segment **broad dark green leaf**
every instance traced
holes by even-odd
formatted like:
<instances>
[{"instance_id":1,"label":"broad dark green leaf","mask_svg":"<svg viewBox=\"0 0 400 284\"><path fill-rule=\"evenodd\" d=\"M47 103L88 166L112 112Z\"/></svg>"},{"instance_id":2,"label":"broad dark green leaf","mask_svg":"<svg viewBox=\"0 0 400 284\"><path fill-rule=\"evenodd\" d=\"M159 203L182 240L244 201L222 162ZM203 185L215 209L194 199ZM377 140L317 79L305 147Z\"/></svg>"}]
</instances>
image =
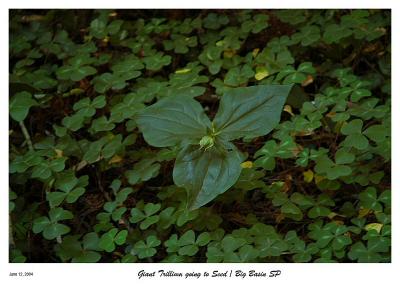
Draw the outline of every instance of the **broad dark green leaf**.
<instances>
[{"instance_id":1,"label":"broad dark green leaf","mask_svg":"<svg viewBox=\"0 0 400 284\"><path fill-rule=\"evenodd\" d=\"M190 139L192 142L197 144L203 136L207 135L207 129L211 128L211 122L205 114L200 104L193 99L183 96L177 97L169 97L161 100L149 107L145 109L137 115L137 123L147 143L153 146L160 147L173 146L178 144L185 140Z\"/></svg>"},{"instance_id":2,"label":"broad dark green leaf","mask_svg":"<svg viewBox=\"0 0 400 284\"><path fill-rule=\"evenodd\" d=\"M221 136L227 140L231 140L243 137L247 137L251 138L265 135L269 133L279 122L283 106L290 92L292 85L261 85L249 87L231 89L225 92L221 100L218 112L213 122L216 129L221 132Z\"/></svg>"},{"instance_id":3,"label":"broad dark green leaf","mask_svg":"<svg viewBox=\"0 0 400 284\"><path fill-rule=\"evenodd\" d=\"M201 149L197 146L188 146L179 153L175 163L173 174L175 184L186 189L188 196L188 202L190 209L196 209L206 204L227 190L236 182L239 177L241 170L240 163L243 161L241 155L236 149L225 153L220 152L214 147L207 150Z\"/></svg>"}]
</instances>

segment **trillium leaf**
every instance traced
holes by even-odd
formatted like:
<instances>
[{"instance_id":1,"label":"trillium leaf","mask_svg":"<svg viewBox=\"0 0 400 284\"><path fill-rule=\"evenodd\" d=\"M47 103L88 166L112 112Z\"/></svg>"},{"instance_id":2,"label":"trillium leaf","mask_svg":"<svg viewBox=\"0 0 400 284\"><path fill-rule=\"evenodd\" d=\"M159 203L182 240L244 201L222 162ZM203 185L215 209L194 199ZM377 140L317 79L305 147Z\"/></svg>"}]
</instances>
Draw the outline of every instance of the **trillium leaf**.
<instances>
[{"instance_id":1,"label":"trillium leaf","mask_svg":"<svg viewBox=\"0 0 400 284\"><path fill-rule=\"evenodd\" d=\"M153 146L158 147L174 146L189 138L194 139L196 144L201 138L207 134L207 128L211 128L211 122L205 114L200 104L196 101L190 98L183 96L178 97L168 97L145 109L137 115L137 123L147 143Z\"/></svg>"},{"instance_id":2,"label":"trillium leaf","mask_svg":"<svg viewBox=\"0 0 400 284\"><path fill-rule=\"evenodd\" d=\"M158 147L177 146L181 148L175 163L173 174L175 184L186 189L188 197L187 205L191 210L199 208L227 190L238 180L241 170L242 154L228 141L243 137L249 138L266 135L279 123L281 110L292 87L291 85L271 85L269 86L256 86L229 90L222 98L220 107L213 124L209 120L199 103L188 96L169 96L146 108L136 115L136 122L148 144ZM138 179L133 175L130 182L136 183Z\"/></svg>"},{"instance_id":3,"label":"trillium leaf","mask_svg":"<svg viewBox=\"0 0 400 284\"><path fill-rule=\"evenodd\" d=\"M240 154L236 149L225 153L220 152L214 147L208 150L201 149L197 146L188 146L179 153L175 163L173 174L174 181L176 185L183 187L187 190L188 198L188 203L191 209L196 209L204 205L212 200L217 196L227 190L236 182L240 175L242 158Z\"/></svg>"},{"instance_id":4,"label":"trillium leaf","mask_svg":"<svg viewBox=\"0 0 400 284\"><path fill-rule=\"evenodd\" d=\"M231 140L243 137L251 138L265 135L269 133L279 122L282 108L293 85L260 85L250 87L230 89L223 96L221 100L219 109L213 122L217 130L221 132L221 136L228 140Z\"/></svg>"}]
</instances>

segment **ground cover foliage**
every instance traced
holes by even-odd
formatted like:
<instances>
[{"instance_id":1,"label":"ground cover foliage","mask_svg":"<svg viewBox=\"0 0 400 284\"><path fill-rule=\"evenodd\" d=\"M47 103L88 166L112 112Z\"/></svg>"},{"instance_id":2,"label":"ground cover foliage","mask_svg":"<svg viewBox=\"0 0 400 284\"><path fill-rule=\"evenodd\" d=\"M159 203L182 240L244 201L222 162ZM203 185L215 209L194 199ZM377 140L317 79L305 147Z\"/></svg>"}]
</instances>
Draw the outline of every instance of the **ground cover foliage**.
<instances>
[{"instance_id":1,"label":"ground cover foliage","mask_svg":"<svg viewBox=\"0 0 400 284\"><path fill-rule=\"evenodd\" d=\"M10 10L10 70L9 136L10 262L391 262L391 183L390 80L391 76L390 11L383 10L23 10ZM238 133L232 128L224 148L241 153L233 160L238 178L207 200L193 199L188 191L187 165L175 140L185 135L174 128L168 136L145 133L152 124L142 118L167 101L187 107L195 104L209 121L224 121L218 110L241 105L249 89L277 88L276 85L292 86L290 93L274 111L278 121L267 131ZM196 139L199 148L213 158L218 143L213 133ZM253 120L267 129L268 121L262 118ZM218 187L223 175L218 175L214 182ZM180 170L175 178L174 165Z\"/></svg>"}]
</instances>

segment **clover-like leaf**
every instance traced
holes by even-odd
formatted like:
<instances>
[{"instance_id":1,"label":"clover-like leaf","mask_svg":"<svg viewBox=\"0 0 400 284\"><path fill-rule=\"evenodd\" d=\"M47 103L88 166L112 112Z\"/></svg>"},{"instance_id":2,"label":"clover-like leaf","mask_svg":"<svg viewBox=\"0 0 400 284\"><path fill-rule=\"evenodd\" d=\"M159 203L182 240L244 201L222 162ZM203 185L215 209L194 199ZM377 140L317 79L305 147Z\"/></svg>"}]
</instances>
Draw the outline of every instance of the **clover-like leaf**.
<instances>
[{"instance_id":1,"label":"clover-like leaf","mask_svg":"<svg viewBox=\"0 0 400 284\"><path fill-rule=\"evenodd\" d=\"M254 262L257 258L259 256L260 252L259 250L251 245L244 245L244 246L240 248L238 254L241 261L242 262Z\"/></svg>"},{"instance_id":2,"label":"clover-like leaf","mask_svg":"<svg viewBox=\"0 0 400 284\"><path fill-rule=\"evenodd\" d=\"M362 150L366 149L369 145L368 139L361 133L363 125L363 121L359 119L355 119L344 125L341 130L342 134L347 135L346 139L341 143L345 146L353 147L357 149Z\"/></svg>"},{"instance_id":3,"label":"clover-like leaf","mask_svg":"<svg viewBox=\"0 0 400 284\"><path fill-rule=\"evenodd\" d=\"M37 151L29 151L22 155L16 156L16 158L11 162L10 167L10 173L15 173L15 172L19 173L23 173L24 172L31 167L40 164L43 160L43 159L39 154Z\"/></svg>"},{"instance_id":4,"label":"clover-like leaf","mask_svg":"<svg viewBox=\"0 0 400 284\"><path fill-rule=\"evenodd\" d=\"M223 49L224 48L213 45L208 46L204 47L203 52L199 55L199 59L201 63L207 66L210 73L214 75L217 74L220 70L223 63L223 59L222 61L221 56Z\"/></svg>"},{"instance_id":5,"label":"clover-like leaf","mask_svg":"<svg viewBox=\"0 0 400 284\"><path fill-rule=\"evenodd\" d=\"M90 34L96 38L101 39L105 38L108 35L113 35L117 33L120 29L123 22L122 20L115 20L108 24L106 19L102 18L104 17L100 17L95 19L90 23Z\"/></svg>"},{"instance_id":6,"label":"clover-like leaf","mask_svg":"<svg viewBox=\"0 0 400 284\"><path fill-rule=\"evenodd\" d=\"M243 239L241 238L237 238L227 235L229 236L225 236L223 240L221 241L221 245L224 251L227 252L231 252L235 251L244 245L247 242Z\"/></svg>"},{"instance_id":7,"label":"clover-like leaf","mask_svg":"<svg viewBox=\"0 0 400 284\"><path fill-rule=\"evenodd\" d=\"M31 94L28 92L24 91L18 93L11 97L10 102L9 109L10 115L15 121L20 122L24 120L28 114L30 108L33 106L37 105L37 102L33 99Z\"/></svg>"},{"instance_id":8,"label":"clover-like leaf","mask_svg":"<svg viewBox=\"0 0 400 284\"><path fill-rule=\"evenodd\" d=\"M114 129L115 125L111 120L106 118L105 116L102 116L98 118L93 120L92 123L90 130L94 132L107 131Z\"/></svg>"},{"instance_id":9,"label":"clover-like leaf","mask_svg":"<svg viewBox=\"0 0 400 284\"><path fill-rule=\"evenodd\" d=\"M276 77L276 80L280 80L284 78L283 83L286 84L298 83L300 84L307 80L307 76L315 74L315 70L311 63L312 62L303 62L298 66L297 70L292 67L293 66L288 66L282 69Z\"/></svg>"},{"instance_id":10,"label":"clover-like leaf","mask_svg":"<svg viewBox=\"0 0 400 284\"><path fill-rule=\"evenodd\" d=\"M253 77L255 73L251 67L251 66L247 65L247 64L240 67L234 67L230 69L229 70L225 76L224 81L226 85L235 87L247 83L249 79Z\"/></svg>"},{"instance_id":11,"label":"clover-like leaf","mask_svg":"<svg viewBox=\"0 0 400 284\"><path fill-rule=\"evenodd\" d=\"M143 64L142 63L139 59L139 58L133 55L131 55L124 58L124 60L117 63L112 66L111 69L113 71L113 75L114 77L122 79L123 81L130 80L134 78L138 77L141 75L141 71L138 71L144 68Z\"/></svg>"},{"instance_id":12,"label":"clover-like leaf","mask_svg":"<svg viewBox=\"0 0 400 284\"><path fill-rule=\"evenodd\" d=\"M87 65L93 63L94 63L95 59L90 57L89 54L83 53L84 54L79 54L69 60L67 64L59 68L56 73L59 79L66 80L79 81L90 75L97 73L97 70L93 67Z\"/></svg>"},{"instance_id":13,"label":"clover-like leaf","mask_svg":"<svg viewBox=\"0 0 400 284\"><path fill-rule=\"evenodd\" d=\"M266 142L262 148L255 153L254 157L258 159L253 163L257 166L262 167L267 170L273 170L275 167L275 157L284 158L289 158L294 156L298 148L292 137L282 137L282 141L278 146L275 140L270 140Z\"/></svg>"},{"instance_id":14,"label":"clover-like leaf","mask_svg":"<svg viewBox=\"0 0 400 284\"><path fill-rule=\"evenodd\" d=\"M132 208L131 213L131 215L130 222L135 223L139 222L146 218L146 216L140 209L136 208Z\"/></svg>"},{"instance_id":15,"label":"clover-like leaf","mask_svg":"<svg viewBox=\"0 0 400 284\"><path fill-rule=\"evenodd\" d=\"M154 177L158 174L160 168L160 164L156 162L157 161L153 158L148 158L150 159L143 159L137 163L133 166L133 170L126 171L125 175L128 179L128 182L133 185L134 184L141 182L146 181Z\"/></svg>"},{"instance_id":16,"label":"clover-like leaf","mask_svg":"<svg viewBox=\"0 0 400 284\"><path fill-rule=\"evenodd\" d=\"M57 238L57 237L68 233L69 231L70 233L70 228L67 226L63 224L59 224L57 223L55 224L51 224L47 226L46 227L43 231L43 237L48 240L51 240Z\"/></svg>"},{"instance_id":17,"label":"clover-like leaf","mask_svg":"<svg viewBox=\"0 0 400 284\"><path fill-rule=\"evenodd\" d=\"M382 212L383 208L381 203L383 203L386 205L390 205L390 191L387 190L381 193L378 198L376 187L368 187L368 188L361 192L359 196L360 196L360 205L364 208L370 209L375 211Z\"/></svg>"},{"instance_id":18,"label":"clover-like leaf","mask_svg":"<svg viewBox=\"0 0 400 284\"><path fill-rule=\"evenodd\" d=\"M268 27L268 22L269 16L265 14L257 14L250 20L244 21L241 27L242 30L247 32L250 31L253 33L258 33Z\"/></svg>"},{"instance_id":19,"label":"clover-like leaf","mask_svg":"<svg viewBox=\"0 0 400 284\"><path fill-rule=\"evenodd\" d=\"M175 208L173 207L170 207L166 208L160 212L159 217L158 226L164 229L166 229L176 223L176 215L173 215Z\"/></svg>"},{"instance_id":20,"label":"clover-like leaf","mask_svg":"<svg viewBox=\"0 0 400 284\"><path fill-rule=\"evenodd\" d=\"M349 36L352 34L352 30L342 25L334 24L329 24L331 25L327 25L324 31L323 38L324 41L329 44L334 43L340 42L340 40Z\"/></svg>"},{"instance_id":21,"label":"clover-like leaf","mask_svg":"<svg viewBox=\"0 0 400 284\"><path fill-rule=\"evenodd\" d=\"M101 236L101 237L98 244L99 248L103 249L108 252L111 252L115 250L115 245L121 245L125 243L128 232L127 230L123 230L118 232L118 228L113 228L110 230Z\"/></svg>"},{"instance_id":22,"label":"clover-like leaf","mask_svg":"<svg viewBox=\"0 0 400 284\"><path fill-rule=\"evenodd\" d=\"M160 217L159 215L154 215L160 210L161 206L160 204L147 203L144 207L143 211L137 208L132 208L130 222L134 223L138 223L141 222L140 225L140 229L144 230L151 226L159 221Z\"/></svg>"},{"instance_id":23,"label":"clover-like leaf","mask_svg":"<svg viewBox=\"0 0 400 284\"><path fill-rule=\"evenodd\" d=\"M140 241L135 244L132 249L133 253L139 257L139 259L147 258L152 256L156 254L157 250L155 248L159 246L161 243L161 241L157 239L157 237L153 235L151 235L146 238L146 241Z\"/></svg>"},{"instance_id":24,"label":"clover-like leaf","mask_svg":"<svg viewBox=\"0 0 400 284\"><path fill-rule=\"evenodd\" d=\"M333 206L335 204L331 198L330 198L326 195L320 195L317 200L314 204L312 208L308 211L308 217L313 218L315 218L323 216L327 216L331 213L331 209L330 211L329 206Z\"/></svg>"},{"instance_id":25,"label":"clover-like leaf","mask_svg":"<svg viewBox=\"0 0 400 284\"><path fill-rule=\"evenodd\" d=\"M295 34L292 36L292 40L296 42L301 42L302 47L303 46L308 46L316 42L320 39L320 30L318 26L313 25L309 25L302 28L301 28L300 32Z\"/></svg>"},{"instance_id":26,"label":"clover-like leaf","mask_svg":"<svg viewBox=\"0 0 400 284\"><path fill-rule=\"evenodd\" d=\"M348 164L353 162L355 158L355 155L347 150L343 148L341 148L336 152L335 156L335 160L337 164Z\"/></svg>"},{"instance_id":27,"label":"clover-like leaf","mask_svg":"<svg viewBox=\"0 0 400 284\"><path fill-rule=\"evenodd\" d=\"M170 78L169 82L172 87L173 92L171 95L175 94L176 91L182 88L183 92L178 92L183 94L187 93L186 87L190 89L187 90L192 90L192 88L189 88L193 86L197 84L209 82L209 78L206 76L198 74L205 68L196 63L192 62L188 64L183 68L177 70L168 77ZM199 86L193 92L199 93ZM195 96L194 94L190 96Z\"/></svg>"},{"instance_id":28,"label":"clover-like leaf","mask_svg":"<svg viewBox=\"0 0 400 284\"><path fill-rule=\"evenodd\" d=\"M49 217L43 216L35 219L33 223L33 232L38 233L42 232L45 239L51 240L56 238L59 236L66 234L70 231L69 227L63 224L57 223L63 220L72 219L73 217L72 213L69 211L58 207L50 209L49 213Z\"/></svg>"},{"instance_id":29,"label":"clover-like leaf","mask_svg":"<svg viewBox=\"0 0 400 284\"><path fill-rule=\"evenodd\" d=\"M180 245L178 241L178 237L177 234L172 234L168 240L164 242L165 247L167 248L167 252L171 253L176 252L180 249Z\"/></svg>"},{"instance_id":30,"label":"clover-like leaf","mask_svg":"<svg viewBox=\"0 0 400 284\"><path fill-rule=\"evenodd\" d=\"M377 143L379 143L385 141L390 134L390 127L385 127L385 125L381 125L373 125L367 128L363 133L365 135L373 141Z\"/></svg>"},{"instance_id":31,"label":"clover-like leaf","mask_svg":"<svg viewBox=\"0 0 400 284\"><path fill-rule=\"evenodd\" d=\"M167 40L163 41L164 46L166 51L167 50L174 50L175 53L180 54L184 54L188 52L189 51L189 47L193 47L197 46L197 37L195 36L186 36L178 34L172 34L171 36L171 40Z\"/></svg>"},{"instance_id":32,"label":"clover-like leaf","mask_svg":"<svg viewBox=\"0 0 400 284\"><path fill-rule=\"evenodd\" d=\"M352 168L346 165L342 165L348 163L348 161L351 161L351 157L350 154L348 155L350 158L345 158L341 152L340 151L336 158L336 164L330 159L326 156L321 156L316 159L316 163L315 170L316 173L325 175L329 180L334 180L340 177L350 175L352 172Z\"/></svg>"},{"instance_id":33,"label":"clover-like leaf","mask_svg":"<svg viewBox=\"0 0 400 284\"><path fill-rule=\"evenodd\" d=\"M211 263L215 263L222 262L224 258L224 252L220 249L216 247L208 247L207 253L206 254L207 258L207 262Z\"/></svg>"},{"instance_id":34,"label":"clover-like leaf","mask_svg":"<svg viewBox=\"0 0 400 284\"><path fill-rule=\"evenodd\" d=\"M317 227L308 234L312 239L316 240L316 245L320 248L326 247L327 245L331 243L331 245L334 250L342 250L346 246L352 243L351 237L346 234L348 232L348 228L343 225L339 225L333 222L327 224L323 227Z\"/></svg>"},{"instance_id":35,"label":"clover-like leaf","mask_svg":"<svg viewBox=\"0 0 400 284\"><path fill-rule=\"evenodd\" d=\"M163 68L163 66L166 66L170 64L172 59L171 56L167 55L163 55L163 53L159 52L157 53L144 58L143 61L145 63L146 67L146 69L153 71L155 71L159 70Z\"/></svg>"},{"instance_id":36,"label":"clover-like leaf","mask_svg":"<svg viewBox=\"0 0 400 284\"><path fill-rule=\"evenodd\" d=\"M69 203L74 203L81 196L85 193L85 187L88 183L88 176L83 176L78 179L74 176L73 172L64 172L57 178L56 182L56 186L60 191L49 192L46 197L51 207L59 206L65 199Z\"/></svg>"},{"instance_id":37,"label":"clover-like leaf","mask_svg":"<svg viewBox=\"0 0 400 284\"><path fill-rule=\"evenodd\" d=\"M380 262L382 259L381 252L387 252L391 243L386 240L383 243L376 239L374 240L368 241L367 246L362 242L360 241L352 245L351 249L348 254L349 258L352 260L356 260L360 263L368 263L373 262L371 263Z\"/></svg>"},{"instance_id":38,"label":"clover-like leaf","mask_svg":"<svg viewBox=\"0 0 400 284\"><path fill-rule=\"evenodd\" d=\"M31 175L33 178L46 179L50 177L52 173L59 172L63 170L65 166L65 161L68 159L65 157L61 157L51 160L43 160L32 168L32 175Z\"/></svg>"},{"instance_id":39,"label":"clover-like leaf","mask_svg":"<svg viewBox=\"0 0 400 284\"><path fill-rule=\"evenodd\" d=\"M212 13L208 13L206 17L203 20L203 24L206 29L210 29L215 30L219 29L220 27L225 25L229 23L229 18L227 15L221 14Z\"/></svg>"},{"instance_id":40,"label":"clover-like leaf","mask_svg":"<svg viewBox=\"0 0 400 284\"><path fill-rule=\"evenodd\" d=\"M123 89L126 85L126 83L124 79L115 74L109 73L104 73L100 75L95 77L92 81L92 82L97 93L104 93L108 90L110 89L117 90Z\"/></svg>"}]
</instances>

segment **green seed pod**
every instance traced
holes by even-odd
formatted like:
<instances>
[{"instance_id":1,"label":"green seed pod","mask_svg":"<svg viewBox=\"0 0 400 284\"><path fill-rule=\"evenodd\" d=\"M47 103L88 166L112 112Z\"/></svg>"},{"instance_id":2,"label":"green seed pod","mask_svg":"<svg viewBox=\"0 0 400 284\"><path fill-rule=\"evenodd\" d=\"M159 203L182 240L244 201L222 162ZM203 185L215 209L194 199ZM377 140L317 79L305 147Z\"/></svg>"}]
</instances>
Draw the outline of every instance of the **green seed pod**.
<instances>
[{"instance_id":1,"label":"green seed pod","mask_svg":"<svg viewBox=\"0 0 400 284\"><path fill-rule=\"evenodd\" d=\"M200 149L204 148L206 150L212 147L213 147L214 143L214 141L213 137L209 136L205 136L199 141Z\"/></svg>"}]
</instances>

